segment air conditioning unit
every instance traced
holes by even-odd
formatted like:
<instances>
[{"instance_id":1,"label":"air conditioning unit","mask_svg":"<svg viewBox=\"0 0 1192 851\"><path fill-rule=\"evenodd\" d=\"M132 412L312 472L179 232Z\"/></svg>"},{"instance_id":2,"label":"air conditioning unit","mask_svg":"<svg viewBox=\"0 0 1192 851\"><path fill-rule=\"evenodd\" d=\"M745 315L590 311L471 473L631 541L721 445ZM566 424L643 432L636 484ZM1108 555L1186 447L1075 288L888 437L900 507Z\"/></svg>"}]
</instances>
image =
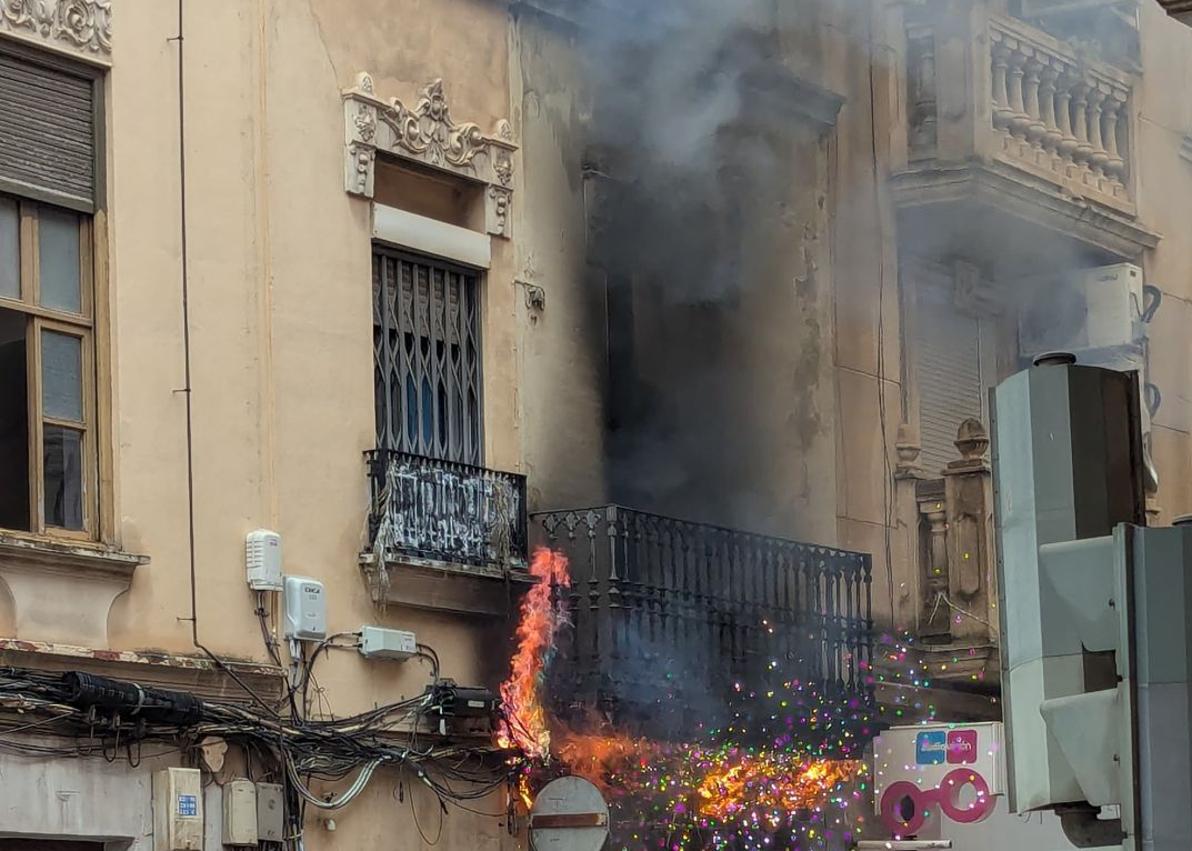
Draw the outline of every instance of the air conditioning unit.
<instances>
[{"instance_id":1,"label":"air conditioning unit","mask_svg":"<svg viewBox=\"0 0 1192 851\"><path fill-rule=\"evenodd\" d=\"M1028 282L1032 290L1019 311L1019 346L1021 355L1028 358L1047 351L1064 351L1076 354L1080 363L1093 362L1110 368L1124 368L1104 362L1107 357L1116 360L1123 356L1132 364L1127 350L1139 349L1144 336L1143 321L1143 279L1141 270L1133 264L1117 264L1064 275L1041 278ZM1101 352L1104 356L1081 358L1081 353Z\"/></svg>"}]
</instances>

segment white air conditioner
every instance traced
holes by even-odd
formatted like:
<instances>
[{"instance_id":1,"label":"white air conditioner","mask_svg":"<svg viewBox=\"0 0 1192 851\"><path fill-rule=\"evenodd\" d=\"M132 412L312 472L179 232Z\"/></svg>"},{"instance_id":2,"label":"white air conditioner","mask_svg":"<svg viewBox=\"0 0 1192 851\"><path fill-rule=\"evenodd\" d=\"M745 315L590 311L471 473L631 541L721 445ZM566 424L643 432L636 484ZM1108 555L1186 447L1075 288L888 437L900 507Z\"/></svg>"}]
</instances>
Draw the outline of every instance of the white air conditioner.
<instances>
[{"instance_id":1,"label":"white air conditioner","mask_svg":"<svg viewBox=\"0 0 1192 851\"><path fill-rule=\"evenodd\" d=\"M1019 346L1021 356L1030 357L1048 351L1064 351L1078 354L1092 350L1132 349L1139 347L1144 337L1143 318L1144 302L1142 271L1133 264L1117 264L1033 280L1019 314Z\"/></svg>"}]
</instances>

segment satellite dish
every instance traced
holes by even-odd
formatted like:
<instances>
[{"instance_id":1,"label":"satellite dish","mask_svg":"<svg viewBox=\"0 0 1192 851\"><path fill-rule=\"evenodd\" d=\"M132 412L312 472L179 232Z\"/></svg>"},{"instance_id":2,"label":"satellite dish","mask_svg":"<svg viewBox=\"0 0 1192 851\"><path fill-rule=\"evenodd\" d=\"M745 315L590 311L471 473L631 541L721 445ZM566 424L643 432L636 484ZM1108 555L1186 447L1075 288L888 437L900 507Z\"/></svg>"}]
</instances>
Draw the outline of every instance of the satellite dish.
<instances>
[{"instance_id":1,"label":"satellite dish","mask_svg":"<svg viewBox=\"0 0 1192 851\"><path fill-rule=\"evenodd\" d=\"M530 813L529 832L533 851L601 851L609 835L609 809L597 787L580 777L565 776L548 783L537 795Z\"/></svg>"}]
</instances>

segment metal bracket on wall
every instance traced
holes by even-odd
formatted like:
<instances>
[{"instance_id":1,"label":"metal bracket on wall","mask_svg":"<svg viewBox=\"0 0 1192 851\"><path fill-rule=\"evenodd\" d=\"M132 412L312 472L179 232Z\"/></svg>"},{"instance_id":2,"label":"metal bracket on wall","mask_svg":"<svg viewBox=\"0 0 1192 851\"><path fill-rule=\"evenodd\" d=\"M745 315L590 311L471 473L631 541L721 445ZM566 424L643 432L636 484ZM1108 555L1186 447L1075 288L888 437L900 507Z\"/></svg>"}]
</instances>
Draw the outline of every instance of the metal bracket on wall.
<instances>
[{"instance_id":1,"label":"metal bracket on wall","mask_svg":"<svg viewBox=\"0 0 1192 851\"><path fill-rule=\"evenodd\" d=\"M538 316L545 310L546 298L545 290L541 286L522 280L515 280L515 285L523 287L525 291L525 300L526 308L530 311L532 321L537 321Z\"/></svg>"}]
</instances>

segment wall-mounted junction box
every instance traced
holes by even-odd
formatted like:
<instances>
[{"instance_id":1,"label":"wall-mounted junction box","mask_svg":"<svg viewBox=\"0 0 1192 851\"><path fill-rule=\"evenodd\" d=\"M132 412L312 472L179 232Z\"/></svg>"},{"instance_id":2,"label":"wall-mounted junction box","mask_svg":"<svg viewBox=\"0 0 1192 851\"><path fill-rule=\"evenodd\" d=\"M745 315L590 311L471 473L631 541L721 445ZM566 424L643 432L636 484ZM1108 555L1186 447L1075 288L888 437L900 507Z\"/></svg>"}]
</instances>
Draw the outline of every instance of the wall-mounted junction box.
<instances>
[{"instance_id":1,"label":"wall-mounted junction box","mask_svg":"<svg viewBox=\"0 0 1192 851\"><path fill-rule=\"evenodd\" d=\"M325 590L322 582L306 577L287 576L284 583L285 613L284 637L288 639L311 640L323 640L327 635Z\"/></svg>"},{"instance_id":2,"label":"wall-mounted junction box","mask_svg":"<svg viewBox=\"0 0 1192 851\"><path fill-rule=\"evenodd\" d=\"M246 565L247 581L251 589L256 590L281 591L283 587L283 573L281 536L275 532L259 528L246 536Z\"/></svg>"},{"instance_id":3,"label":"wall-mounted junction box","mask_svg":"<svg viewBox=\"0 0 1192 851\"><path fill-rule=\"evenodd\" d=\"M257 824L258 840L266 842L281 843L284 839L284 801L282 784L258 783L256 787Z\"/></svg>"},{"instance_id":4,"label":"wall-mounted junction box","mask_svg":"<svg viewBox=\"0 0 1192 851\"><path fill-rule=\"evenodd\" d=\"M236 779L225 783L222 790L223 817L222 824L222 842L225 846L246 847L256 846L258 842L257 805L255 783L246 779Z\"/></svg>"},{"instance_id":5,"label":"wall-mounted junction box","mask_svg":"<svg viewBox=\"0 0 1192 851\"><path fill-rule=\"evenodd\" d=\"M200 770L185 768L167 768L153 774L152 791L152 803L154 822L153 851L202 851L204 821L201 776Z\"/></svg>"},{"instance_id":6,"label":"wall-mounted junction box","mask_svg":"<svg viewBox=\"0 0 1192 851\"><path fill-rule=\"evenodd\" d=\"M403 661L417 654L417 643L415 633L404 630L390 629L374 626L362 626L361 631L360 653L367 658L381 658Z\"/></svg>"}]
</instances>

